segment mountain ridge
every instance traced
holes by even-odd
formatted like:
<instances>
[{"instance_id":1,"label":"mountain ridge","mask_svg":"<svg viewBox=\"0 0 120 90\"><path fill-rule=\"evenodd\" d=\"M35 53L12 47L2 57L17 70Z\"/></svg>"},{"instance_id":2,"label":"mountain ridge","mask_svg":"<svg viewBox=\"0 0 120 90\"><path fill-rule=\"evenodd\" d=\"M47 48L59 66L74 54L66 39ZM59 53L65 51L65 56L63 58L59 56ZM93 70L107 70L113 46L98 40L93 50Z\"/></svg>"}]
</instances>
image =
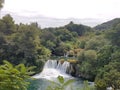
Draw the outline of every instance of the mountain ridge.
<instances>
[{"instance_id":1,"label":"mountain ridge","mask_svg":"<svg viewBox=\"0 0 120 90\"><path fill-rule=\"evenodd\" d=\"M115 18L113 19L98 25L94 27L94 29L99 30L106 30L113 29L113 27L115 27L119 22L120 24L120 18Z\"/></svg>"},{"instance_id":2,"label":"mountain ridge","mask_svg":"<svg viewBox=\"0 0 120 90\"><path fill-rule=\"evenodd\" d=\"M5 14L10 14L13 18L15 21L15 23L19 24L20 23L28 24L32 22L37 22L40 27L42 28L57 27L63 26L67 24L71 21L72 21L76 24L81 24L86 25L92 27L93 27L105 21L103 20L101 20L93 18L83 18L85 19L73 18L61 19L57 18L47 17L42 15L30 16L24 16L11 12L2 11L2 16L7 15Z\"/></svg>"}]
</instances>

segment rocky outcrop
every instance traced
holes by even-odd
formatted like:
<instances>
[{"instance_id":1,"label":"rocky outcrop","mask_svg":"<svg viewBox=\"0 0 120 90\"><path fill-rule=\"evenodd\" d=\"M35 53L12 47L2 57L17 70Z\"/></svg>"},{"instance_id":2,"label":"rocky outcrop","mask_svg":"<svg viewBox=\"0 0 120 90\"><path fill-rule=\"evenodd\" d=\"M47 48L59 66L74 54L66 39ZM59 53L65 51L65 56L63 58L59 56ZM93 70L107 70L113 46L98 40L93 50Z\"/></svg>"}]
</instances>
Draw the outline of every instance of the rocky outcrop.
<instances>
[{"instance_id":1,"label":"rocky outcrop","mask_svg":"<svg viewBox=\"0 0 120 90\"><path fill-rule=\"evenodd\" d=\"M80 67L79 64L75 63L70 63L70 65L68 69L67 68L67 73L75 77L80 78L86 79L92 81L94 81L94 77L91 75L86 74L79 71Z\"/></svg>"}]
</instances>

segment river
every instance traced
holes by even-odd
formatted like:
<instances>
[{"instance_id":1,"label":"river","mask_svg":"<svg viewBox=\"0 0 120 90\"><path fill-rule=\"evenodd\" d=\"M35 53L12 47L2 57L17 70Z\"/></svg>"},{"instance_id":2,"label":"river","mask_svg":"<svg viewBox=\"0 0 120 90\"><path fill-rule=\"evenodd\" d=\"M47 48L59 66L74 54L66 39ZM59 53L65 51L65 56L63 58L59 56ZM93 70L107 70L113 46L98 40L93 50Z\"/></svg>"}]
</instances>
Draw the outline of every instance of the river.
<instances>
[{"instance_id":1,"label":"river","mask_svg":"<svg viewBox=\"0 0 120 90\"><path fill-rule=\"evenodd\" d=\"M57 77L59 76L63 76L65 80L73 79L76 80L64 89L66 90L70 90L72 87L72 90L77 90L83 87L83 80L79 78L80 79L75 78L70 75L66 73L66 71L70 64L68 64L70 63L66 61L63 63L59 62L56 60L48 60L45 64L42 72L32 77L35 79L31 80L30 79L30 84L28 88L28 90L46 90L48 86L51 86L52 85L50 81L58 82L57 81Z\"/></svg>"}]
</instances>

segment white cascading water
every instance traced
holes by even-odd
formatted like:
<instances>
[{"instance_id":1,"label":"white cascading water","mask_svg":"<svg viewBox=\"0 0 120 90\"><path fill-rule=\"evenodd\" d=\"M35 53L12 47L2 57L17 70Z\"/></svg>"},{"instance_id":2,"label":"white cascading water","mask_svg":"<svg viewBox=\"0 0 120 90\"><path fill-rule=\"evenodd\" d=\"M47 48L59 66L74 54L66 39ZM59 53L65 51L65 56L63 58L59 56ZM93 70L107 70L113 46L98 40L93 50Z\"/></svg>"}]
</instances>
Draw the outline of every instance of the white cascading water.
<instances>
[{"instance_id":1,"label":"white cascading water","mask_svg":"<svg viewBox=\"0 0 120 90\"><path fill-rule=\"evenodd\" d=\"M57 60L48 60L45 64L42 72L41 73L34 76L33 77L37 79L42 78L43 78L51 80L57 78L59 75L64 77L65 78L70 78L71 76L66 73L67 69L70 65L70 63L66 61L65 60L62 64L59 60L57 63Z\"/></svg>"}]
</instances>

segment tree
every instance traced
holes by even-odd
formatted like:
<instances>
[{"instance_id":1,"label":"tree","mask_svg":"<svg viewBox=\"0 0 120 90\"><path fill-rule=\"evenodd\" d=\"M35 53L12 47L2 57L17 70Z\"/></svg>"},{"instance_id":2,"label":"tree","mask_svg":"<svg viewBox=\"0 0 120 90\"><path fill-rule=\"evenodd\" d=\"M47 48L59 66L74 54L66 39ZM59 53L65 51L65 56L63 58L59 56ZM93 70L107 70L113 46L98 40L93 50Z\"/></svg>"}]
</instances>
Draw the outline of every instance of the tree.
<instances>
[{"instance_id":1,"label":"tree","mask_svg":"<svg viewBox=\"0 0 120 90\"><path fill-rule=\"evenodd\" d=\"M67 55L67 53L71 48L71 46L69 44L65 43L61 42L63 43L59 43L61 44L57 47L56 46L55 53L55 54L59 56L63 56Z\"/></svg>"},{"instance_id":2,"label":"tree","mask_svg":"<svg viewBox=\"0 0 120 90\"><path fill-rule=\"evenodd\" d=\"M97 56L98 56L97 59L97 63L96 63L98 67L101 67L108 64L111 60L112 58L112 56L111 56L114 50L113 51L113 46L109 45L105 45L107 46L104 46L98 51Z\"/></svg>"},{"instance_id":3,"label":"tree","mask_svg":"<svg viewBox=\"0 0 120 90\"><path fill-rule=\"evenodd\" d=\"M36 71L38 71L42 70L43 65L46 59L47 58L51 55L51 51L43 46L41 43L40 34L41 33L40 28L38 28L37 24L31 23L33 24L28 25L26 24L15 25L13 19L8 15L6 16L4 16L0 23L0 42L0 62L2 62L4 60L8 60L10 62L15 64L16 65L20 63L24 63L26 65L33 65L38 67Z\"/></svg>"},{"instance_id":4,"label":"tree","mask_svg":"<svg viewBox=\"0 0 120 90\"><path fill-rule=\"evenodd\" d=\"M103 35L98 35L100 36L95 36L90 39L90 40L86 42L85 49L88 49L86 50L90 49L94 50L98 50L102 47L107 44L109 44L109 41L105 39Z\"/></svg>"},{"instance_id":5,"label":"tree","mask_svg":"<svg viewBox=\"0 0 120 90\"><path fill-rule=\"evenodd\" d=\"M0 0L0 12L3 7L4 0ZM1 16L1 15L0 14L0 16Z\"/></svg>"},{"instance_id":6,"label":"tree","mask_svg":"<svg viewBox=\"0 0 120 90\"><path fill-rule=\"evenodd\" d=\"M51 52L53 52L56 46L56 35L55 37L54 33L50 32L52 31L45 30L43 31L42 31L40 36L41 42L42 45L51 50Z\"/></svg>"},{"instance_id":7,"label":"tree","mask_svg":"<svg viewBox=\"0 0 120 90\"><path fill-rule=\"evenodd\" d=\"M80 36L84 35L86 31L90 31L92 29L90 27L82 25L75 24L71 21L68 25L65 25L65 28L72 32L75 32Z\"/></svg>"},{"instance_id":8,"label":"tree","mask_svg":"<svg viewBox=\"0 0 120 90\"><path fill-rule=\"evenodd\" d=\"M115 26L117 27L114 27L114 30L109 31L106 36L107 38L111 40L112 44L119 47L120 45L120 23Z\"/></svg>"},{"instance_id":9,"label":"tree","mask_svg":"<svg viewBox=\"0 0 120 90\"><path fill-rule=\"evenodd\" d=\"M8 61L4 61L4 64L0 66L0 90L27 90L27 88L28 84L29 84L26 80L30 78L29 74L30 75L34 73L31 71L34 67L25 67L24 64L20 64L16 66L14 66L10 63Z\"/></svg>"},{"instance_id":10,"label":"tree","mask_svg":"<svg viewBox=\"0 0 120 90\"><path fill-rule=\"evenodd\" d=\"M111 86L114 90L120 89L120 62L110 62L109 64L104 66L103 68L99 69L99 73L98 71L97 76L95 80L96 88L97 86L98 90L106 90L106 88Z\"/></svg>"},{"instance_id":11,"label":"tree","mask_svg":"<svg viewBox=\"0 0 120 90\"><path fill-rule=\"evenodd\" d=\"M13 57L16 58L20 59L17 62L17 63L21 63L21 62L25 64L26 65L33 65L39 67L36 69L40 69L38 71L42 69L43 65L44 62L46 58L50 56L51 54L50 50L46 48L42 45L41 44L39 34L40 36L40 32L39 28L36 28L38 27L31 25L33 26L29 25L20 25L18 28L18 33L15 33L12 39L12 42L15 44L11 44L15 47L14 48L16 47L18 49L14 50L14 52L15 56ZM15 58L14 61L15 64L16 62Z\"/></svg>"},{"instance_id":12,"label":"tree","mask_svg":"<svg viewBox=\"0 0 120 90\"><path fill-rule=\"evenodd\" d=\"M15 32L15 26L13 18L8 14L4 16L0 22L0 27L1 25L0 30L1 31L6 35L9 35Z\"/></svg>"},{"instance_id":13,"label":"tree","mask_svg":"<svg viewBox=\"0 0 120 90\"><path fill-rule=\"evenodd\" d=\"M84 57L85 55L85 60L91 62L93 64L94 64L93 61L94 63L97 58L97 54L95 50L88 50L86 51L85 52Z\"/></svg>"},{"instance_id":14,"label":"tree","mask_svg":"<svg viewBox=\"0 0 120 90\"><path fill-rule=\"evenodd\" d=\"M0 0L0 9L4 7L3 6L4 0Z\"/></svg>"},{"instance_id":15,"label":"tree","mask_svg":"<svg viewBox=\"0 0 120 90\"><path fill-rule=\"evenodd\" d=\"M79 54L78 59L80 61L80 65L79 72L80 72L82 77L87 79L94 80L94 79L96 75L96 66L97 54L95 50L89 50L85 51L81 51Z\"/></svg>"}]
</instances>

